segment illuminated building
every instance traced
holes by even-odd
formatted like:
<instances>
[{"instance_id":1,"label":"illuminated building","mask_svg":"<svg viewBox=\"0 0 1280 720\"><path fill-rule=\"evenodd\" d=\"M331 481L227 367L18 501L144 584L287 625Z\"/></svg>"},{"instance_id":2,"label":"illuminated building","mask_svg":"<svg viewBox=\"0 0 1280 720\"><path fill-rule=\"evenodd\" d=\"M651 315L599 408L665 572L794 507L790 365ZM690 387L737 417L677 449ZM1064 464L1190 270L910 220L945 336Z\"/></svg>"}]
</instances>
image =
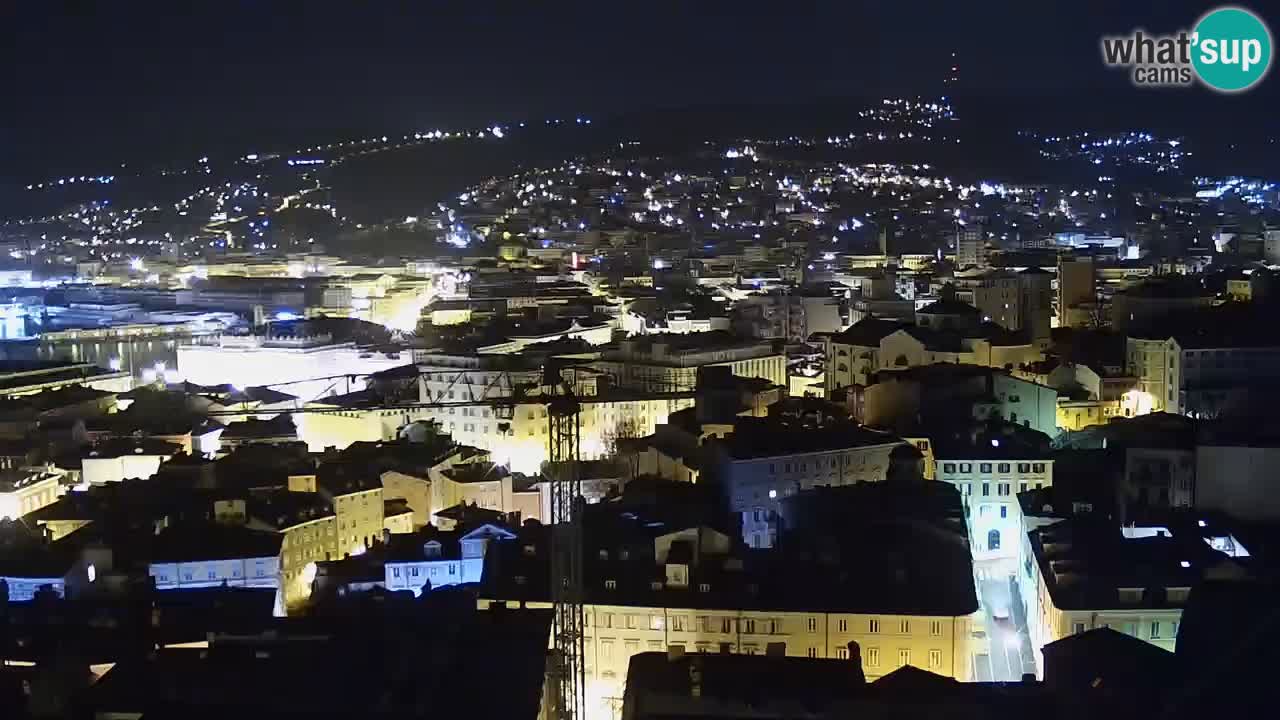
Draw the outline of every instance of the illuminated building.
<instances>
[{"instance_id":1,"label":"illuminated building","mask_svg":"<svg viewBox=\"0 0 1280 720\"><path fill-rule=\"evenodd\" d=\"M224 587L244 587L277 588L280 582L280 555L282 536L277 533L224 524L182 524L164 529L156 537L148 571L158 590Z\"/></svg>"},{"instance_id":2,"label":"illuminated building","mask_svg":"<svg viewBox=\"0 0 1280 720\"><path fill-rule=\"evenodd\" d=\"M977 308L952 298L945 298L917 310L914 324L872 318L864 319L842 332L823 338L827 367L825 373L828 398L838 389L848 387L858 388L873 385L873 374L883 370L895 370L944 363L974 365L996 368L1017 367L1040 359L1043 355L1033 341L980 320Z\"/></svg>"},{"instance_id":3,"label":"illuminated building","mask_svg":"<svg viewBox=\"0 0 1280 720\"><path fill-rule=\"evenodd\" d=\"M1253 291L1251 282L1249 278L1239 279L1227 279L1227 294L1233 301L1242 302L1250 302L1253 298Z\"/></svg>"},{"instance_id":4,"label":"illuminated building","mask_svg":"<svg viewBox=\"0 0 1280 720\"><path fill-rule=\"evenodd\" d=\"M1052 310L1052 275L1036 267L1031 267L1015 273L1007 272L991 272L970 279L957 278L960 296L969 295L972 303L979 311L984 321L993 322L1006 330L1026 333L1034 340L1048 343Z\"/></svg>"},{"instance_id":5,"label":"illuminated building","mask_svg":"<svg viewBox=\"0 0 1280 720\"><path fill-rule=\"evenodd\" d=\"M280 554L280 587L281 609L286 612L306 601L311 592L311 584L316 572L316 561L341 559L336 515L331 505L315 493L295 492L276 492L269 496L253 498L247 505L247 528L271 531L282 535Z\"/></svg>"},{"instance_id":6,"label":"illuminated building","mask_svg":"<svg viewBox=\"0 0 1280 720\"><path fill-rule=\"evenodd\" d=\"M489 457L488 453L472 447L455 445L451 442L439 449L430 457L417 462L409 461L403 463L392 461L392 467L382 471L381 476L385 497L403 499L410 509L413 527L420 527L431 524L434 511L444 507L434 505L433 480L442 470L471 462L484 461ZM402 448L388 445L385 452L390 456Z\"/></svg>"},{"instance_id":7,"label":"illuminated building","mask_svg":"<svg viewBox=\"0 0 1280 720\"><path fill-rule=\"evenodd\" d=\"M439 511L461 505L497 511L504 514L519 513L522 518L542 520L540 499L537 489L532 486L533 478L511 473L503 466L481 461L454 465L450 467L433 469L430 485L430 506L432 510L432 523L438 526L442 523L436 516Z\"/></svg>"},{"instance_id":8,"label":"illuminated building","mask_svg":"<svg viewBox=\"0 0 1280 720\"><path fill-rule=\"evenodd\" d=\"M600 359L589 365L611 376L620 387L650 392L665 393L694 390L698 368L725 365L737 376L763 378L776 385L786 386L786 359L783 353L770 342L756 340L748 341L738 340L725 333L657 334L626 339L603 351Z\"/></svg>"},{"instance_id":9,"label":"illuminated building","mask_svg":"<svg viewBox=\"0 0 1280 720\"><path fill-rule=\"evenodd\" d=\"M1056 414L1058 395L1056 390L999 369L970 364L935 363L916 367L882 369L872 377L874 382L863 390L861 413L855 413L866 425L891 430L905 436L917 436L973 421L999 419L1053 436L1057 435Z\"/></svg>"},{"instance_id":10,"label":"illuminated building","mask_svg":"<svg viewBox=\"0 0 1280 720\"><path fill-rule=\"evenodd\" d=\"M986 241L982 227L978 225L962 225L957 227L956 238L956 264L958 268L975 267L987 267Z\"/></svg>"},{"instance_id":11,"label":"illuminated building","mask_svg":"<svg viewBox=\"0 0 1280 720\"><path fill-rule=\"evenodd\" d=\"M510 531L493 524L484 524L473 529L444 531L434 530L392 537L385 552L385 587L389 590L410 590L418 597L426 586L433 588L449 585L480 582L483 575L485 555L490 544L515 540L517 536Z\"/></svg>"},{"instance_id":12,"label":"illuminated building","mask_svg":"<svg viewBox=\"0 0 1280 720\"><path fill-rule=\"evenodd\" d=\"M1037 653L1037 668L1043 668L1040 649L1048 643L1097 628L1107 627L1171 651L1175 648L1183 608L1193 587L1209 576L1234 577L1242 572L1230 559L1199 537L1185 538L1162 527L1124 527L1123 531L1107 521L1083 516L1061 520L1028 532L1028 552L1019 571L1026 574L1035 594L1023 600L1029 605L1027 616L1032 645Z\"/></svg>"},{"instance_id":13,"label":"illuminated building","mask_svg":"<svg viewBox=\"0 0 1280 720\"><path fill-rule=\"evenodd\" d=\"M1247 328L1237 331L1229 327L1222 327L1207 331L1194 330L1130 335L1126 342L1126 373L1137 378L1139 390L1149 396L1153 413L1163 411L1211 418L1258 401L1263 392L1280 382L1280 364L1274 361L1280 354L1280 342L1255 328Z\"/></svg>"},{"instance_id":14,"label":"illuminated building","mask_svg":"<svg viewBox=\"0 0 1280 720\"><path fill-rule=\"evenodd\" d=\"M585 553L585 657L588 718L619 717L629 661L639 653L670 649L692 653L764 654L771 645L781 644L787 656L848 659L849 642L857 640L862 650L864 672L872 680L908 664L963 681L970 676L969 616L977 607L966 553L956 557L960 564L932 577L956 577L960 581L949 585L909 571L897 585L868 562L843 581L834 566L824 566L822 560L783 550L743 551L730 536L705 526L658 523L645 528L643 519L616 518L593 528ZM491 546L481 587L480 608L506 603L507 609L549 607L547 586L548 548L544 536L525 529L518 540ZM934 555L934 567L950 561Z\"/></svg>"},{"instance_id":15,"label":"illuminated building","mask_svg":"<svg viewBox=\"0 0 1280 720\"><path fill-rule=\"evenodd\" d=\"M762 338L781 338L791 342L804 342L814 332L836 333L846 325L842 299L820 289L816 292L775 292L750 296L734 304L733 313L738 325L746 328L751 336Z\"/></svg>"},{"instance_id":16,"label":"illuminated building","mask_svg":"<svg viewBox=\"0 0 1280 720\"><path fill-rule=\"evenodd\" d=\"M411 533L415 530L414 511L403 498L388 498L384 487L384 531L394 534L404 534Z\"/></svg>"},{"instance_id":17,"label":"illuminated building","mask_svg":"<svg viewBox=\"0 0 1280 720\"><path fill-rule=\"evenodd\" d=\"M118 438L99 442L87 448L80 460L80 481L89 486L118 482L128 479L144 479L152 477L163 463L183 450L179 445L162 440L142 438Z\"/></svg>"},{"instance_id":18,"label":"illuminated building","mask_svg":"<svg viewBox=\"0 0 1280 720\"><path fill-rule=\"evenodd\" d=\"M37 467L9 468L0 471L0 520L5 519L15 520L55 503L62 492L61 482L67 474L51 466Z\"/></svg>"},{"instance_id":19,"label":"illuminated building","mask_svg":"<svg viewBox=\"0 0 1280 720\"><path fill-rule=\"evenodd\" d=\"M325 412L308 413L303 419L302 437L313 450L332 446L341 449L360 441L393 440L404 426L419 420L432 420L459 443L489 451L493 460L515 472L535 474L547 458L548 420L539 371L495 372L466 373L467 382L452 382L456 371L448 377L424 376L422 393L446 406L408 409L385 409L380 398L364 393L326 398L309 406ZM652 433L673 412L693 405L693 392L673 393L628 391L595 382L598 373L583 371L577 388L581 400L581 459L588 460L606 456L609 442L616 436L639 437ZM509 396L516 384L526 387L526 401L517 400L506 406L496 401Z\"/></svg>"},{"instance_id":20,"label":"illuminated building","mask_svg":"<svg viewBox=\"0 0 1280 720\"><path fill-rule=\"evenodd\" d=\"M1051 486L1053 482L1053 460L1047 437L1040 433L1008 427L1004 433L993 427L993 431L962 437L935 437L937 480L955 486L963 499L975 564L982 563L995 575L997 570L1012 575L1019 554L1021 527L1016 497L1018 493Z\"/></svg>"},{"instance_id":21,"label":"illuminated building","mask_svg":"<svg viewBox=\"0 0 1280 720\"><path fill-rule=\"evenodd\" d=\"M274 386L305 401L331 394L359 390L363 385L362 376L406 364L397 353L378 352L358 347L353 343L335 343L329 335L301 336L240 336L224 335L212 341L180 345L177 352L179 373L188 381L204 385L229 384L238 388Z\"/></svg>"}]
</instances>

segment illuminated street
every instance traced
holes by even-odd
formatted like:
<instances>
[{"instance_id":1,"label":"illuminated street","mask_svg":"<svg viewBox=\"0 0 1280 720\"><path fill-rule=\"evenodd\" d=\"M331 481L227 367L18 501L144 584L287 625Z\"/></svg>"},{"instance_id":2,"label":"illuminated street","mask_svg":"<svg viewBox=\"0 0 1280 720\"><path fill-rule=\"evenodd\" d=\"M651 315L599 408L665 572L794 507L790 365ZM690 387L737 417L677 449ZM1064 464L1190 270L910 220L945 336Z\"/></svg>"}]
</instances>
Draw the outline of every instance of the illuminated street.
<instances>
[{"instance_id":1,"label":"illuminated street","mask_svg":"<svg viewBox=\"0 0 1280 720\"><path fill-rule=\"evenodd\" d=\"M1020 681L1024 674L1036 672L1035 662L1022 603L1016 584L1003 578L993 579L982 579L977 581L982 613L986 629L987 652L975 651L975 669L978 680L1011 682ZM994 614L1003 608L1007 609L1007 619L996 619Z\"/></svg>"}]
</instances>

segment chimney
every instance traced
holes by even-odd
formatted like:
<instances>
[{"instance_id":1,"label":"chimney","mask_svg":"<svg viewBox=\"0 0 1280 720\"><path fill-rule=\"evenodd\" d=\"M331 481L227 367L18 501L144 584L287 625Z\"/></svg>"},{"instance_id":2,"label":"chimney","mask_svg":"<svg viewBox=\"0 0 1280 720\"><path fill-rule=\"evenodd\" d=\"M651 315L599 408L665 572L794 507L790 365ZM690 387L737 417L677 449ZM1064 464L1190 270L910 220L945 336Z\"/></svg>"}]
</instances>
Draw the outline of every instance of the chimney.
<instances>
[{"instance_id":1,"label":"chimney","mask_svg":"<svg viewBox=\"0 0 1280 720\"><path fill-rule=\"evenodd\" d=\"M700 698L702 694L702 664L700 658L693 658L688 667L690 692L690 696L694 698Z\"/></svg>"},{"instance_id":2,"label":"chimney","mask_svg":"<svg viewBox=\"0 0 1280 720\"><path fill-rule=\"evenodd\" d=\"M865 676L862 665L862 661L860 645L857 641L849 641L847 645L848 653L850 661L856 665L857 674L865 684Z\"/></svg>"},{"instance_id":3,"label":"chimney","mask_svg":"<svg viewBox=\"0 0 1280 720\"><path fill-rule=\"evenodd\" d=\"M685 655L685 648L683 645L673 644L668 646L667 652L668 660L674 662L682 659Z\"/></svg>"}]
</instances>

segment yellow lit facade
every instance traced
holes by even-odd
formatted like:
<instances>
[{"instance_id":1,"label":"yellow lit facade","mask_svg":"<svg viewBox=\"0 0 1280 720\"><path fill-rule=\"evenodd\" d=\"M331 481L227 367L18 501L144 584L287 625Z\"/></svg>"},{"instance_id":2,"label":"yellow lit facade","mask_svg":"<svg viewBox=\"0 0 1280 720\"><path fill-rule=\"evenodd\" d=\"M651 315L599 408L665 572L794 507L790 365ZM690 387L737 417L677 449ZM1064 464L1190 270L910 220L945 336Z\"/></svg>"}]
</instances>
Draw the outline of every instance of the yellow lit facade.
<instances>
[{"instance_id":1,"label":"yellow lit facade","mask_svg":"<svg viewBox=\"0 0 1280 720\"><path fill-rule=\"evenodd\" d=\"M787 656L848 660L848 642L858 641L867 680L873 680L907 664L962 681L970 680L970 617L708 609L622 606L589 604L585 606L585 668L589 719L619 718L629 659L640 652L664 651L677 645L686 652L764 654L770 643L784 643ZM488 607L489 601L480 601L481 608Z\"/></svg>"},{"instance_id":2,"label":"yellow lit facade","mask_svg":"<svg viewBox=\"0 0 1280 720\"><path fill-rule=\"evenodd\" d=\"M337 520L335 516L329 515L298 523L284 529L280 559L281 591L286 607L294 607L309 598L315 570L315 561L336 559L338 546Z\"/></svg>"},{"instance_id":3,"label":"yellow lit facade","mask_svg":"<svg viewBox=\"0 0 1280 720\"><path fill-rule=\"evenodd\" d=\"M383 487L374 487L369 489L333 496L333 503L336 513L337 535L337 557L360 554L376 541L381 539L384 527Z\"/></svg>"},{"instance_id":4,"label":"yellow lit facade","mask_svg":"<svg viewBox=\"0 0 1280 720\"><path fill-rule=\"evenodd\" d=\"M0 483L0 519L17 519L56 502L60 494L60 474L52 473L41 473L16 483Z\"/></svg>"}]
</instances>

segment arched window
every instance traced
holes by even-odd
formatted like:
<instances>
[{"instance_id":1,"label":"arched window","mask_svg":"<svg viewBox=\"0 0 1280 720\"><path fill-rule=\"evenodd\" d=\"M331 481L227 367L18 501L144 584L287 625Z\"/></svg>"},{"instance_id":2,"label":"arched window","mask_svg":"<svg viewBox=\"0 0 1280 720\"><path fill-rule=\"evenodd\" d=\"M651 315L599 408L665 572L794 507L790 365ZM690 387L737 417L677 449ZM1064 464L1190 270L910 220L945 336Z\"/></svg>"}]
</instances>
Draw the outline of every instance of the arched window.
<instances>
[{"instance_id":1,"label":"arched window","mask_svg":"<svg viewBox=\"0 0 1280 720\"><path fill-rule=\"evenodd\" d=\"M993 529L988 532L988 550L1000 550L1000 534L999 530Z\"/></svg>"}]
</instances>

